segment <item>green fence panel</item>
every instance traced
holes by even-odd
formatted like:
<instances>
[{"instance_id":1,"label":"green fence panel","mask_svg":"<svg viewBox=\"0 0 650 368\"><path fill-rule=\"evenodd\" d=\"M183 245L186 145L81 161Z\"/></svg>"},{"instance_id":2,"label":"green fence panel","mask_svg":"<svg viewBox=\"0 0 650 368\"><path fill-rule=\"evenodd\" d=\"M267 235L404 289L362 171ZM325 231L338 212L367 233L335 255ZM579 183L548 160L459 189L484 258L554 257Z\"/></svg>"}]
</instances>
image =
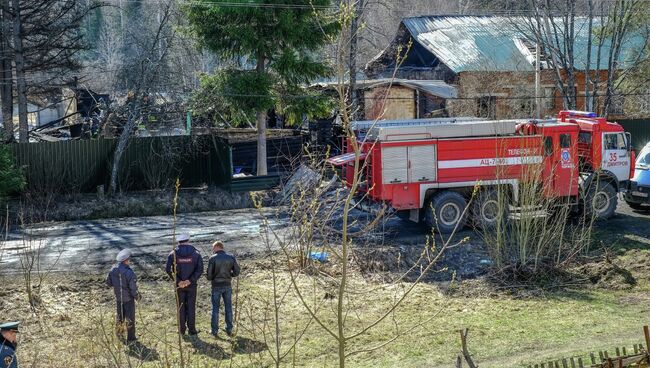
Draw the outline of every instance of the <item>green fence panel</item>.
<instances>
[{"instance_id":1,"label":"green fence panel","mask_svg":"<svg viewBox=\"0 0 650 368\"><path fill-rule=\"evenodd\" d=\"M627 120L621 120L617 122L622 125L626 131L630 133L632 138L632 144L637 153L650 141L650 119L631 119Z\"/></svg>"},{"instance_id":2,"label":"green fence panel","mask_svg":"<svg viewBox=\"0 0 650 368\"><path fill-rule=\"evenodd\" d=\"M130 139L123 155L119 176L119 185L122 190L141 190L173 187L176 178L180 179L182 187L193 187L203 185L229 186L232 173L229 144L221 138L206 135L199 136L146 137ZM64 192L92 192L100 185L108 185L113 157L117 141L113 139L97 139L95 140L76 140L19 144L12 145L12 151L17 164L24 169L29 191Z\"/></svg>"}]
</instances>

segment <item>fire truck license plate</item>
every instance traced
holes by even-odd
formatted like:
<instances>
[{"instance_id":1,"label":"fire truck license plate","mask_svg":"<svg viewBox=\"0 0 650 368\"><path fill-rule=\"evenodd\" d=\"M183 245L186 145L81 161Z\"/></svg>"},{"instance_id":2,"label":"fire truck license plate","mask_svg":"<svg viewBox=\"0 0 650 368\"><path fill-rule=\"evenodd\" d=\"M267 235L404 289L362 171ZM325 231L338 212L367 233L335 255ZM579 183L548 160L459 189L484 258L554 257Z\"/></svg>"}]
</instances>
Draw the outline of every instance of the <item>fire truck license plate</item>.
<instances>
[{"instance_id":1,"label":"fire truck license plate","mask_svg":"<svg viewBox=\"0 0 650 368\"><path fill-rule=\"evenodd\" d=\"M648 193L641 192L637 191L632 191L632 195L640 197L648 197Z\"/></svg>"}]
</instances>

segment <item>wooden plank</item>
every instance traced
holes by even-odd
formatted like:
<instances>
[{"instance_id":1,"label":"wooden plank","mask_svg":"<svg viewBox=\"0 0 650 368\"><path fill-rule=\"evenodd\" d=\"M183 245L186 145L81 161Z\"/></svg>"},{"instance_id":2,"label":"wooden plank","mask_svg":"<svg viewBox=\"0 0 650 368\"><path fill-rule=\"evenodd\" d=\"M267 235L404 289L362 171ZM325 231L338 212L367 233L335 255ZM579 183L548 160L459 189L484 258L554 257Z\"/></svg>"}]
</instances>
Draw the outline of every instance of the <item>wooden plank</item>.
<instances>
[{"instance_id":1,"label":"wooden plank","mask_svg":"<svg viewBox=\"0 0 650 368\"><path fill-rule=\"evenodd\" d=\"M646 354L641 353L634 356L623 357L621 358L621 362L623 366L628 366L632 364L637 364L641 362L647 357Z\"/></svg>"}]
</instances>

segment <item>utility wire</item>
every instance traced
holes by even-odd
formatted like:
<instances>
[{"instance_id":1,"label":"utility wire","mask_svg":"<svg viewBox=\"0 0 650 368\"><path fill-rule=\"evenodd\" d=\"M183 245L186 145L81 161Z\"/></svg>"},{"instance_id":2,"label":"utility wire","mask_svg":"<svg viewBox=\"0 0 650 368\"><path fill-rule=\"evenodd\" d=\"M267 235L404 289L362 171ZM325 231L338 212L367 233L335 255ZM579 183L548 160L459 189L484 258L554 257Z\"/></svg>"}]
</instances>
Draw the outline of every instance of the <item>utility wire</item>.
<instances>
[{"instance_id":1,"label":"utility wire","mask_svg":"<svg viewBox=\"0 0 650 368\"><path fill-rule=\"evenodd\" d=\"M338 10L342 7L336 4L330 5L297 4L283 3L270 3L244 2L222 1L224 2L193 0L179 0L178 5L185 6L233 8L250 8L273 9L296 9L319 10ZM506 9L484 10L478 9L466 14L458 13L445 15L462 16L470 16L503 15L532 14L546 14L547 10L543 11L532 9ZM121 3L154 4L167 4L171 1L159 0L121 0ZM406 13L413 11L407 7L397 7L390 10L391 12ZM551 9L550 13L556 13L562 16L561 9ZM637 10L634 14L650 14L650 11L645 11ZM602 0L603 2L613 4L621 0ZM366 9L373 7L379 7L379 4L367 4ZM609 13L594 12L594 16L608 15ZM636 0L642 3L650 3L650 0ZM588 15L586 9L584 16Z\"/></svg>"}]
</instances>

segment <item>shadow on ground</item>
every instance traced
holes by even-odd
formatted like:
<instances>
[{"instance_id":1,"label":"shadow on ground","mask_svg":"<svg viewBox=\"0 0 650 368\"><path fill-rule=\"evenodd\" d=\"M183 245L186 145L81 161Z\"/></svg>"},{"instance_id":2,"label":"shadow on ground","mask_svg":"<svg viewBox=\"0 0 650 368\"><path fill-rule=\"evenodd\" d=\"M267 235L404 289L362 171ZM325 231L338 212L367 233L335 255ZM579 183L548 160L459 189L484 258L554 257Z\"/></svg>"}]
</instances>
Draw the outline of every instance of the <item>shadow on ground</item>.
<instances>
[{"instance_id":1,"label":"shadow on ground","mask_svg":"<svg viewBox=\"0 0 650 368\"><path fill-rule=\"evenodd\" d=\"M126 351L128 355L139 360L147 362L158 361L159 359L159 354L154 348L150 348L138 341L129 344Z\"/></svg>"},{"instance_id":2,"label":"shadow on ground","mask_svg":"<svg viewBox=\"0 0 650 368\"><path fill-rule=\"evenodd\" d=\"M267 346L265 343L251 339L245 337L237 336L234 341L233 348L233 352L240 354L249 354L258 353L266 350Z\"/></svg>"},{"instance_id":3,"label":"shadow on ground","mask_svg":"<svg viewBox=\"0 0 650 368\"><path fill-rule=\"evenodd\" d=\"M216 342L212 343L207 342L196 336L197 337L190 338L190 342L193 347L197 353L204 355L212 359L219 360L223 360L227 359L231 356L225 352L224 349L217 345Z\"/></svg>"}]
</instances>

